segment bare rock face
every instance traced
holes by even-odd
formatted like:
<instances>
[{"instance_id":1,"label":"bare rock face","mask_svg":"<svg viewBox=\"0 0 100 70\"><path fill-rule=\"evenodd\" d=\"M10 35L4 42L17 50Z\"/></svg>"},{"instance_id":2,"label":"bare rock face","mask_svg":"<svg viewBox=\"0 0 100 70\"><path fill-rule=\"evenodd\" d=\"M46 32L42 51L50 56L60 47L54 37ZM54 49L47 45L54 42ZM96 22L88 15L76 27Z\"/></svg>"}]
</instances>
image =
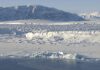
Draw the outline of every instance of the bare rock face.
<instances>
[{"instance_id":1,"label":"bare rock face","mask_svg":"<svg viewBox=\"0 0 100 70\"><path fill-rule=\"evenodd\" d=\"M80 21L84 19L78 16L78 15L67 12L64 12L64 11L53 8L50 8L42 6L17 6L19 7L14 8L16 7L5 7L7 8L0 7L0 21L11 20L16 20L31 19L41 19L45 20L58 21Z\"/></svg>"}]
</instances>

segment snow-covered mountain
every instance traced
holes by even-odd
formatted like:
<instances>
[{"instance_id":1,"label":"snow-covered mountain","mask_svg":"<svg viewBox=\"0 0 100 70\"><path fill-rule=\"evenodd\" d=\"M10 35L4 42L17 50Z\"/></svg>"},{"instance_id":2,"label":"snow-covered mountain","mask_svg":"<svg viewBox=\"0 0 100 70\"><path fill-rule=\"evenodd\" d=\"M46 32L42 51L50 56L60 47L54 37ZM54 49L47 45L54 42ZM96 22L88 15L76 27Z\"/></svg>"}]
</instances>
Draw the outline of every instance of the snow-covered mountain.
<instances>
[{"instance_id":1,"label":"snow-covered mountain","mask_svg":"<svg viewBox=\"0 0 100 70\"><path fill-rule=\"evenodd\" d=\"M79 21L84 19L78 16L78 15L67 12L64 12L64 11L53 8L46 7L38 5L36 6L25 6L11 7L7 7L3 8L5 7L0 7L0 21L11 20L16 20L31 19L40 19L44 20L59 21Z\"/></svg>"},{"instance_id":2,"label":"snow-covered mountain","mask_svg":"<svg viewBox=\"0 0 100 70\"><path fill-rule=\"evenodd\" d=\"M86 19L98 19L99 18L100 20L100 12L93 12L89 13L82 13L79 15Z\"/></svg>"}]
</instances>

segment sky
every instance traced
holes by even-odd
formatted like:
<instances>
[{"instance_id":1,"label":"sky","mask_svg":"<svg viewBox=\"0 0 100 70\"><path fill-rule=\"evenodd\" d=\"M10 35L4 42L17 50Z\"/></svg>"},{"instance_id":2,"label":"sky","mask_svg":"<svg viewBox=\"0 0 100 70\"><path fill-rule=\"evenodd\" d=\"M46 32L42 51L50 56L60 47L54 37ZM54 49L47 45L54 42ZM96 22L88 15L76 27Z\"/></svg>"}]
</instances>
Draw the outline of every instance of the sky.
<instances>
[{"instance_id":1,"label":"sky","mask_svg":"<svg viewBox=\"0 0 100 70\"><path fill-rule=\"evenodd\" d=\"M0 7L16 6L23 5L41 5L49 7L53 7L67 12L77 13L90 12L100 11L100 7L99 9L100 5L100 0L0 0Z\"/></svg>"}]
</instances>

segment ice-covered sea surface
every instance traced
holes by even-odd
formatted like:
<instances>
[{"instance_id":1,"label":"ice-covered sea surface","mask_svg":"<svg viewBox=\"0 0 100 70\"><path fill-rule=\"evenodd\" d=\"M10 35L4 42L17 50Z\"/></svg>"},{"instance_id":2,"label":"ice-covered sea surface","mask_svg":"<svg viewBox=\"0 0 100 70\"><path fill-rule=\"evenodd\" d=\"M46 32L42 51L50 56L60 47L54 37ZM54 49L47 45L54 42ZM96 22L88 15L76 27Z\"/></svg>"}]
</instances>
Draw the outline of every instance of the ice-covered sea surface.
<instances>
[{"instance_id":1,"label":"ice-covered sea surface","mask_svg":"<svg viewBox=\"0 0 100 70\"><path fill-rule=\"evenodd\" d=\"M100 26L99 21L84 21L80 22L73 22L49 23L37 23L27 22L29 23L21 22L8 22L10 23L4 22L7 24L1 23L0 26L0 70L100 70L100 30Z\"/></svg>"}]
</instances>

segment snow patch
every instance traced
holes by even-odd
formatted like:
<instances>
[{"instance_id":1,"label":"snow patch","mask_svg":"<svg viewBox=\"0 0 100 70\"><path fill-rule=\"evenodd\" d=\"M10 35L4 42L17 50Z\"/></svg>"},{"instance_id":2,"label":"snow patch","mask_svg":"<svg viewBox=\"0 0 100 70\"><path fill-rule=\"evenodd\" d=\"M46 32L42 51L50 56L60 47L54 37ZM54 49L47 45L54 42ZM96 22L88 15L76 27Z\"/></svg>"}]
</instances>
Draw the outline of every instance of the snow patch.
<instances>
[{"instance_id":1,"label":"snow patch","mask_svg":"<svg viewBox=\"0 0 100 70\"><path fill-rule=\"evenodd\" d=\"M27 33L26 32L26 37L28 40L32 40L34 36L35 35L31 32Z\"/></svg>"},{"instance_id":2,"label":"snow patch","mask_svg":"<svg viewBox=\"0 0 100 70\"><path fill-rule=\"evenodd\" d=\"M0 24L24 24L26 23L16 22L0 22Z\"/></svg>"}]
</instances>

